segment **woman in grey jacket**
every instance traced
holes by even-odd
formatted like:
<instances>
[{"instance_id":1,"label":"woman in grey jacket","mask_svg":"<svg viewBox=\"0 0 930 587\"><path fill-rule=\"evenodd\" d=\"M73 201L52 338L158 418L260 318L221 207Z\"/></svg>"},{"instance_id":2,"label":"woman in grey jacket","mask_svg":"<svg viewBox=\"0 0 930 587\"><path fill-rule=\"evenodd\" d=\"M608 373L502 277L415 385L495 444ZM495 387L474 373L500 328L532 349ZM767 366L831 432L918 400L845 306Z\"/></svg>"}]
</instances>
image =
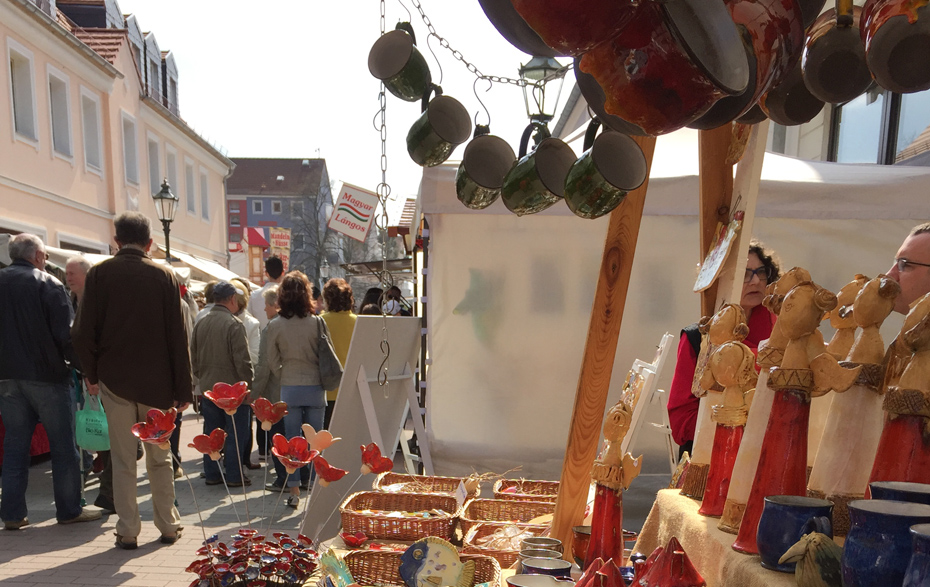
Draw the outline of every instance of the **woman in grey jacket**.
<instances>
[{"instance_id":1,"label":"woman in grey jacket","mask_svg":"<svg viewBox=\"0 0 930 587\"><path fill-rule=\"evenodd\" d=\"M285 276L278 290L279 314L267 326L267 345L269 366L272 372L280 376L281 388L281 400L288 404L288 413L284 418L286 435L289 439L302 434L301 425L307 422L317 430L322 429L326 402L325 391L321 385L317 348L319 337L319 323L312 311L311 286L306 276L298 271L292 271ZM286 505L298 508L300 492L298 471L288 477L287 484L290 494Z\"/></svg>"}]
</instances>

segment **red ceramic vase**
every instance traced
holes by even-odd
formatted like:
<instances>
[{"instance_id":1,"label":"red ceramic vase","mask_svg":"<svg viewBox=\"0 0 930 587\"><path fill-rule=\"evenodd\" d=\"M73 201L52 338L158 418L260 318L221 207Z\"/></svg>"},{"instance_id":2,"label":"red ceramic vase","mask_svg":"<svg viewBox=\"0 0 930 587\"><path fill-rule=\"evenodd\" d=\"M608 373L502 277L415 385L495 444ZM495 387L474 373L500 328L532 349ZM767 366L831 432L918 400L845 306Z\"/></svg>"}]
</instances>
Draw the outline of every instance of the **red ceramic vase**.
<instances>
[{"instance_id":1,"label":"red ceramic vase","mask_svg":"<svg viewBox=\"0 0 930 587\"><path fill-rule=\"evenodd\" d=\"M912 415L893 415L887 414L869 481L900 481L922 483L930 483L930 435L926 434L928 419L922 416ZM870 497L870 493L867 489L866 498Z\"/></svg>"},{"instance_id":2,"label":"red ceramic vase","mask_svg":"<svg viewBox=\"0 0 930 587\"><path fill-rule=\"evenodd\" d=\"M718 517L722 515L726 500L733 469L745 427L741 426L728 426L717 424L704 497L699 513L706 516Z\"/></svg>"},{"instance_id":3,"label":"red ceramic vase","mask_svg":"<svg viewBox=\"0 0 930 587\"><path fill-rule=\"evenodd\" d=\"M547 45L560 53L574 56L582 54L597 45L614 37L633 19L639 0L588 0L581 2L574 0L512 0L513 7Z\"/></svg>"},{"instance_id":4,"label":"red ceramic vase","mask_svg":"<svg viewBox=\"0 0 930 587\"><path fill-rule=\"evenodd\" d=\"M585 559L585 569L598 558L605 560L613 559L622 561L624 545L622 526L622 490L615 490L596 483L596 489L594 507L592 518L591 534Z\"/></svg>"}]
</instances>

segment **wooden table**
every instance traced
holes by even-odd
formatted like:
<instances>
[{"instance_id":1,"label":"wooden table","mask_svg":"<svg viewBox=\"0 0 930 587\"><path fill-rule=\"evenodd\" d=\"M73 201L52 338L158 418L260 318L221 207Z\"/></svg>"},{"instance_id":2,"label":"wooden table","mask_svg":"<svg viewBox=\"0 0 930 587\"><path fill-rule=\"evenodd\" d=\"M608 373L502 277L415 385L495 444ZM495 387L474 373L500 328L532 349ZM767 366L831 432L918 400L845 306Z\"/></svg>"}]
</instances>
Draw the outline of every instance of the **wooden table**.
<instances>
[{"instance_id":1,"label":"wooden table","mask_svg":"<svg viewBox=\"0 0 930 587\"><path fill-rule=\"evenodd\" d=\"M680 495L680 490L665 489L658 492L656 500L645 522L633 551L649 554L658 546L665 546L671 537L677 537L692 562L707 582L708 587L796 587L794 575L761 568L759 555L746 555L738 553L730 548L737 536L717 530L718 519L698 515L700 502Z\"/></svg>"}]
</instances>

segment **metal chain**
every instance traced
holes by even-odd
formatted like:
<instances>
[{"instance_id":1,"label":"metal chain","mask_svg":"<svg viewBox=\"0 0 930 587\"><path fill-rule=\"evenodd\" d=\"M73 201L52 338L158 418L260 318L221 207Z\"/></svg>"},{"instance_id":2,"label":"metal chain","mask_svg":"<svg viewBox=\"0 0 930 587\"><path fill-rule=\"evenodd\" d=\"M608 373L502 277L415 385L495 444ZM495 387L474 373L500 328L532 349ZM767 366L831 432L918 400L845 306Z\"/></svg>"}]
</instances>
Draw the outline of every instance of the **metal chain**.
<instances>
[{"instance_id":1,"label":"metal chain","mask_svg":"<svg viewBox=\"0 0 930 587\"><path fill-rule=\"evenodd\" d=\"M385 286L386 278L389 274L387 270L387 239L388 223L387 202L392 190L387 182L387 172L388 162L387 157L386 90L383 82L380 86L379 101L380 109L377 117L380 123L378 127L381 143L381 155L380 159L381 179L376 191L381 204L381 214L377 219L377 224L381 232L381 243L382 271L380 276L383 292L387 290ZM380 346L384 359L379 367L378 376L379 386L386 386L388 379L388 363L390 356L390 344L388 340L387 319L384 313L383 295L380 301L382 316L382 339ZM385 0L380 0L380 31L383 36L386 29Z\"/></svg>"}]
</instances>

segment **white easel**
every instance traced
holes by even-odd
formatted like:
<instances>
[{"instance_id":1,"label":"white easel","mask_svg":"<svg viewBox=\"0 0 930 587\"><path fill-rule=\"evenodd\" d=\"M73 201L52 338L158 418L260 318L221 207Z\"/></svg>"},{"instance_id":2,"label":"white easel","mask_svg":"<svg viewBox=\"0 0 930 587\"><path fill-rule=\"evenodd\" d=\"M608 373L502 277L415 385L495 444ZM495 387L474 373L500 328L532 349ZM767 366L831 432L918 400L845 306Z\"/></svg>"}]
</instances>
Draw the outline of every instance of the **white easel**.
<instances>
[{"instance_id":1,"label":"white easel","mask_svg":"<svg viewBox=\"0 0 930 587\"><path fill-rule=\"evenodd\" d=\"M638 400L634 408L629 434L625 437L621 446L621 454L625 454L630 447L634 446L643 422L645 413L649 406L653 404L661 404L662 423L650 422L651 425L661 430L665 438L671 472L674 473L677 466L677 458L675 446L672 440L670 424L665 406L665 391L658 389L658 380L673 345L673 336L669 333L665 333L661 339L652 362L648 363L638 359L634 360L633 366L631 370L631 380L635 377L643 377L643 386Z\"/></svg>"}]
</instances>

